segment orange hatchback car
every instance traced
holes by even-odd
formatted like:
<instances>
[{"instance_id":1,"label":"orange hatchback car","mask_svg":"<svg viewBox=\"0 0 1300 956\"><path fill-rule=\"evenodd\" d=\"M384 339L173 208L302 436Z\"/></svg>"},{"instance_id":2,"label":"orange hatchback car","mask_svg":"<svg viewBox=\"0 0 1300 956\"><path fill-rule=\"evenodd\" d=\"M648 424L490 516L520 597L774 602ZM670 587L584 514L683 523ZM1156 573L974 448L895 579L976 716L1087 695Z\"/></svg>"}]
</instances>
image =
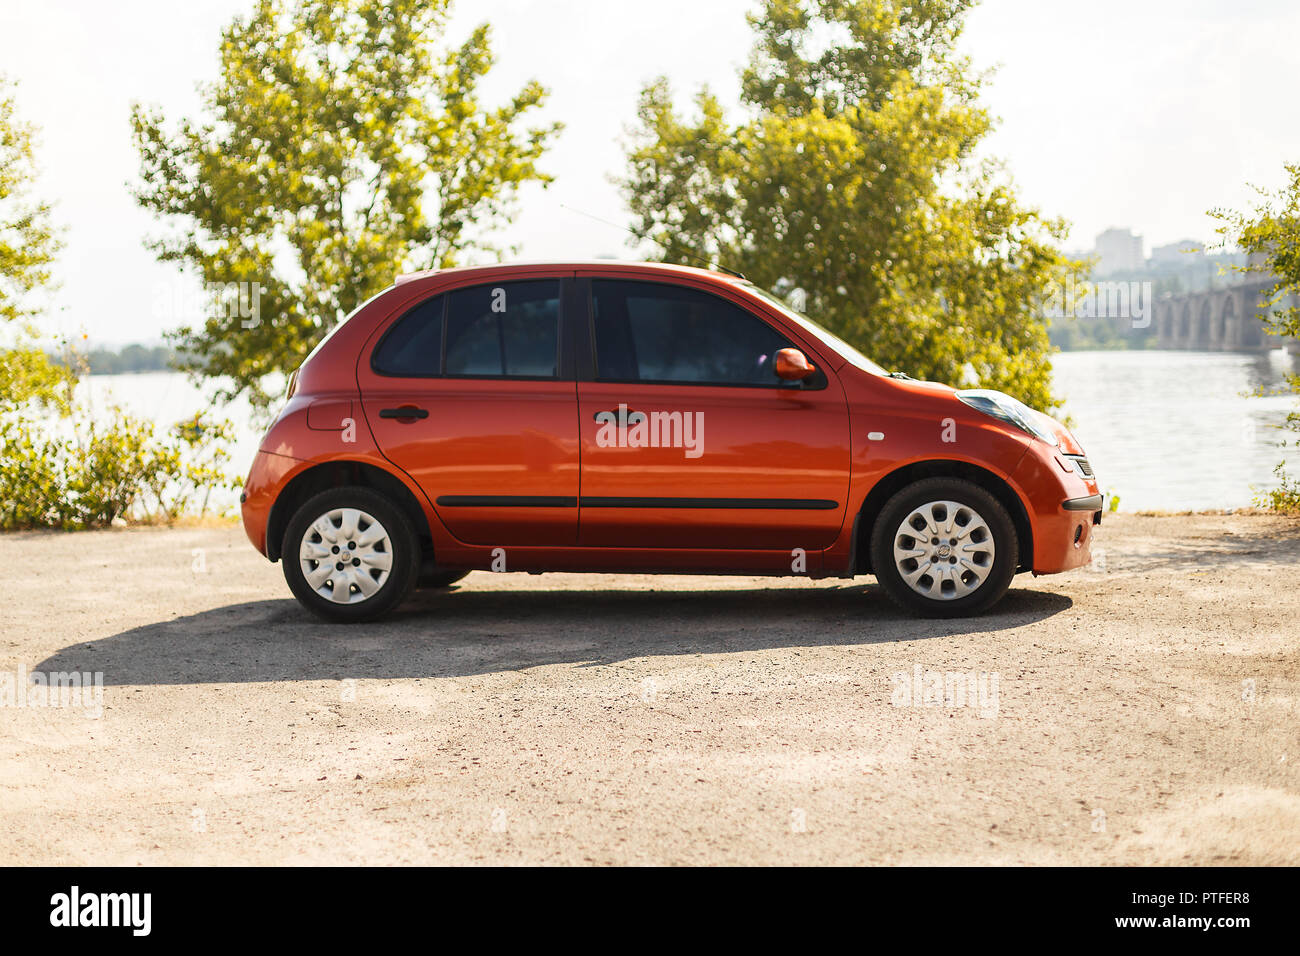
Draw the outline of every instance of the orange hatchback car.
<instances>
[{"instance_id":1,"label":"orange hatchback car","mask_svg":"<svg viewBox=\"0 0 1300 956\"><path fill-rule=\"evenodd\" d=\"M263 439L241 497L246 533L261 553L282 563L289 588L306 608L333 621L370 620L395 608L416 587L447 587L474 569L529 572L580 571L832 576L874 575L894 602L922 615L955 616L981 612L1003 596L1016 572L1051 573L1086 565L1103 498L1082 448L1063 425L998 391L957 389L889 373L820 326L739 276L665 264L600 263L469 267L409 275L361 306L326 337L290 379L287 402Z\"/></svg>"}]
</instances>

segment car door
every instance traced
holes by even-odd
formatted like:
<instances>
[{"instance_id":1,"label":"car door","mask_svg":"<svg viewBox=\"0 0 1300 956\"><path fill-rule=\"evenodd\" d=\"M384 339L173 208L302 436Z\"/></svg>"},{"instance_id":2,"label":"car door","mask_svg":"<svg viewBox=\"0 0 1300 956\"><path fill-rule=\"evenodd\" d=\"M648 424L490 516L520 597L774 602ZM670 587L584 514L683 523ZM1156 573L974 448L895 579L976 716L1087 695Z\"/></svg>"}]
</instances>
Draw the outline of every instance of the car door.
<instances>
[{"instance_id":1,"label":"car door","mask_svg":"<svg viewBox=\"0 0 1300 956\"><path fill-rule=\"evenodd\" d=\"M844 522L851 456L846 398L835 377L822 371L805 382L781 382L773 368L775 351L791 345L809 351L779 328L733 301L707 291L671 283L592 276L589 284L591 357L579 359L578 414L582 445L582 480L579 541L583 546L684 549L820 549L831 544Z\"/></svg>"},{"instance_id":2,"label":"car door","mask_svg":"<svg viewBox=\"0 0 1300 956\"><path fill-rule=\"evenodd\" d=\"M562 286L571 281L560 276L496 282L456 289L418 303L390 324L358 371L362 408L382 453L425 491L448 530L464 543L495 546L574 545L577 540L579 453L575 387L562 333Z\"/></svg>"}]
</instances>

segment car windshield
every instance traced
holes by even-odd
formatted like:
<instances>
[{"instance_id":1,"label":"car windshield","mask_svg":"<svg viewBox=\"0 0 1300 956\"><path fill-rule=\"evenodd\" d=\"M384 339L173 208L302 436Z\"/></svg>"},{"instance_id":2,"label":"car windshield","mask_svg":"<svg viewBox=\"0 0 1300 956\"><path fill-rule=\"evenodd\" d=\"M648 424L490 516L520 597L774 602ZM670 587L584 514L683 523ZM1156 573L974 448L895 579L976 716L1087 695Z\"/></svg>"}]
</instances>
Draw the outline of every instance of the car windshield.
<instances>
[{"instance_id":1,"label":"car windshield","mask_svg":"<svg viewBox=\"0 0 1300 956\"><path fill-rule=\"evenodd\" d=\"M859 368L877 375L888 375L887 371L864 355L858 350L831 332L809 317L793 309L783 300L749 281L744 286L758 295L825 345L850 363Z\"/></svg>"}]
</instances>

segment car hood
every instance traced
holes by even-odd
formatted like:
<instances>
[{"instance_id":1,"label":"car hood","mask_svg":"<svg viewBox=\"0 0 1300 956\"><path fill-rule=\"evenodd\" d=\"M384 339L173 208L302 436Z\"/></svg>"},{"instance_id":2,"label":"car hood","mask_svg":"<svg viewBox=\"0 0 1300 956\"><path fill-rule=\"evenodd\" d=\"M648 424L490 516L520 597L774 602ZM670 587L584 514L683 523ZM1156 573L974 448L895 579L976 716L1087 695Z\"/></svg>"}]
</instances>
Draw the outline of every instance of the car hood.
<instances>
[{"instance_id":1,"label":"car hood","mask_svg":"<svg viewBox=\"0 0 1300 956\"><path fill-rule=\"evenodd\" d=\"M1036 424L1055 437L1059 449L1063 454L1081 455L1085 454L1081 445L1067 426L1046 413L1030 408ZM906 390L918 395L945 397L956 403L961 403L956 394L964 390L941 383L908 378L892 378L892 382L902 385ZM962 403L964 409L970 408Z\"/></svg>"}]
</instances>

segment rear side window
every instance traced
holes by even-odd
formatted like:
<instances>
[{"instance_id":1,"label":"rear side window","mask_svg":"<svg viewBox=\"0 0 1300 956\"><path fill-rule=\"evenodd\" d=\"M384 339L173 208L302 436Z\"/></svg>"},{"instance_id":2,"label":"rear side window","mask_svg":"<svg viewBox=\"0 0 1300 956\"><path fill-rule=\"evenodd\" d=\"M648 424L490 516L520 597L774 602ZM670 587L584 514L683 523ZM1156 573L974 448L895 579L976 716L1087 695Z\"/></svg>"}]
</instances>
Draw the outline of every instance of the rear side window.
<instances>
[{"instance_id":1,"label":"rear side window","mask_svg":"<svg viewBox=\"0 0 1300 956\"><path fill-rule=\"evenodd\" d=\"M556 377L558 370L559 346L560 295L558 279L479 286L452 292L448 299L444 374L455 376Z\"/></svg>"},{"instance_id":2,"label":"rear side window","mask_svg":"<svg viewBox=\"0 0 1300 956\"><path fill-rule=\"evenodd\" d=\"M372 368L380 375L403 377L467 376L472 377L555 378L559 370L560 283L556 278L538 281L506 282L458 290L426 300L405 313L383 338L372 356Z\"/></svg>"},{"instance_id":3,"label":"rear side window","mask_svg":"<svg viewBox=\"0 0 1300 956\"><path fill-rule=\"evenodd\" d=\"M596 280L592 283L598 380L609 381L739 385L778 387L788 385L776 377L774 369L775 352L791 344L775 329L737 305L704 292L658 283Z\"/></svg>"}]
</instances>

